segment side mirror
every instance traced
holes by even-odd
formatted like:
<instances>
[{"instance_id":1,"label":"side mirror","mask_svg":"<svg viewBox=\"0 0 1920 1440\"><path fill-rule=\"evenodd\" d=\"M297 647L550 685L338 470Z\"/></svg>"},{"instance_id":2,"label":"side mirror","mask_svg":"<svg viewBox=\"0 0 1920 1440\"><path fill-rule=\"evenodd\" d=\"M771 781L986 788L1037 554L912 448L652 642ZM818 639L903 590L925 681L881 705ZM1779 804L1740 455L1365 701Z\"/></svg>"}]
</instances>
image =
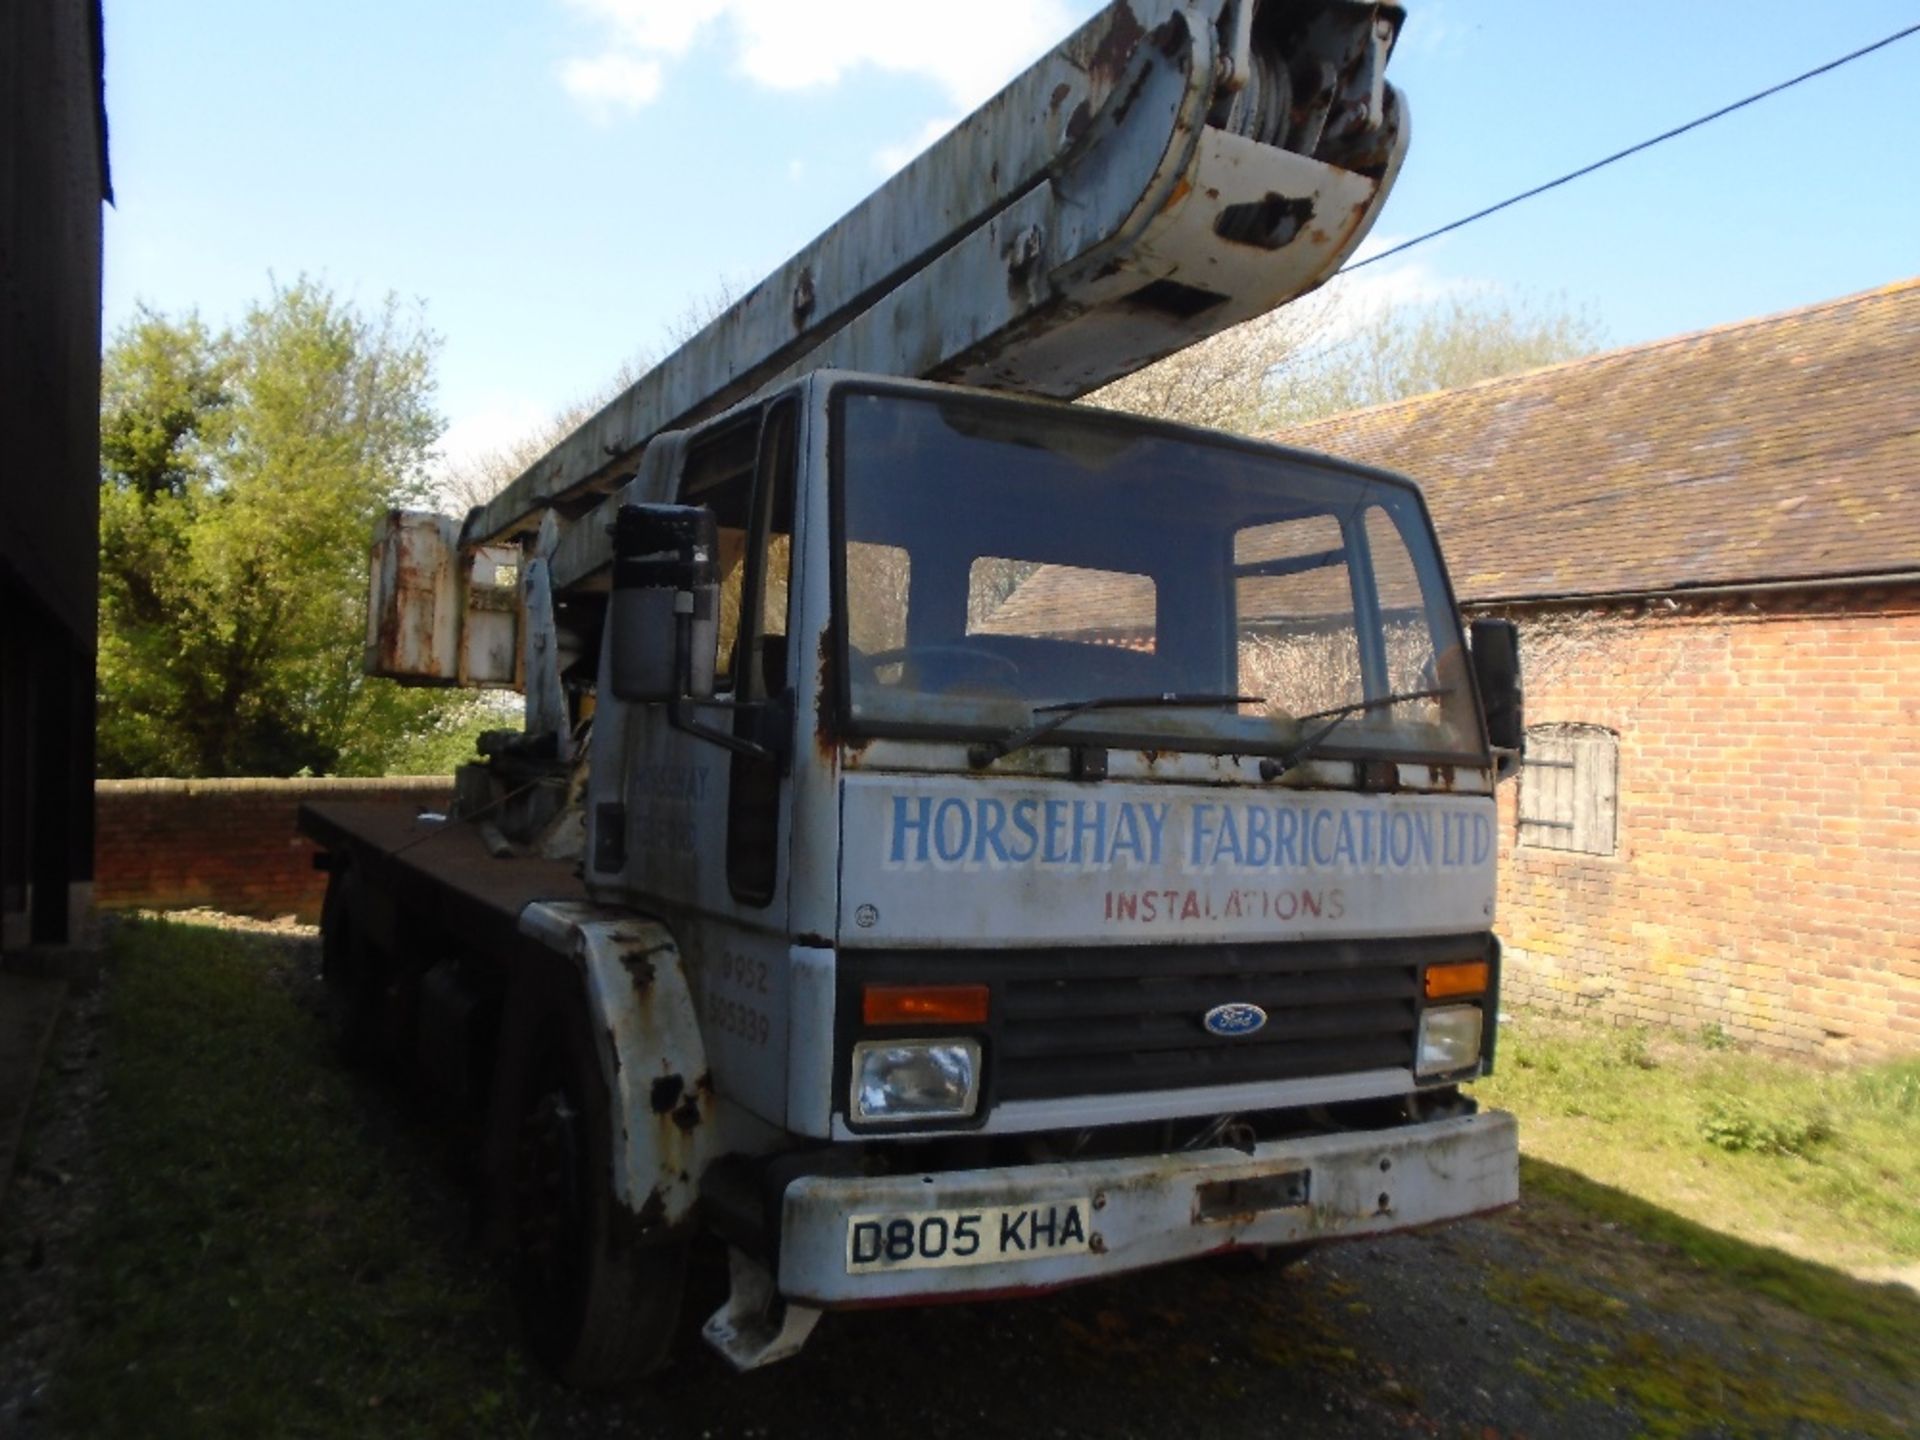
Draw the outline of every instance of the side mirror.
<instances>
[{"instance_id":1,"label":"side mirror","mask_svg":"<svg viewBox=\"0 0 1920 1440\"><path fill-rule=\"evenodd\" d=\"M705 700L713 695L717 647L716 521L708 508L660 504L620 506L614 528L612 593L607 622L612 688L618 700L634 702L667 702L679 699Z\"/></svg>"},{"instance_id":2,"label":"side mirror","mask_svg":"<svg viewBox=\"0 0 1920 1440\"><path fill-rule=\"evenodd\" d=\"M1502 619L1476 619L1470 625L1470 642L1473 673L1485 718L1489 742L1498 755L1500 779L1514 771L1524 750L1525 726L1519 633L1513 621Z\"/></svg>"}]
</instances>

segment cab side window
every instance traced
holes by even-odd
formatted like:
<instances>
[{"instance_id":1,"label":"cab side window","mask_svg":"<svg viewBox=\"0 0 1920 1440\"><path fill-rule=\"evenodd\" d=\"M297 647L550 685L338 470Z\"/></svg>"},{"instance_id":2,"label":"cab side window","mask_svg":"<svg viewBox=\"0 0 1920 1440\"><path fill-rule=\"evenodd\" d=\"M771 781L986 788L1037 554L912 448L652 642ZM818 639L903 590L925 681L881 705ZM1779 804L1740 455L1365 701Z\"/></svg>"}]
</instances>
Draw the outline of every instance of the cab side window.
<instances>
[{"instance_id":1,"label":"cab side window","mask_svg":"<svg viewBox=\"0 0 1920 1440\"><path fill-rule=\"evenodd\" d=\"M751 416L695 438L683 466L680 494L681 504L708 506L715 514L718 533L717 566L720 584L716 686L723 693L736 689L735 673L746 581L758 437L758 416Z\"/></svg>"},{"instance_id":2,"label":"cab side window","mask_svg":"<svg viewBox=\"0 0 1920 1440\"><path fill-rule=\"evenodd\" d=\"M788 691L788 620L797 443L797 404L785 400L698 438L689 449L681 487L681 503L707 505L716 516L719 544L720 605L716 687L739 705L732 714L735 735L766 738L765 721ZM782 765L778 759L735 753L730 757L725 864L730 894L739 902L758 907L771 903L777 888Z\"/></svg>"}]
</instances>

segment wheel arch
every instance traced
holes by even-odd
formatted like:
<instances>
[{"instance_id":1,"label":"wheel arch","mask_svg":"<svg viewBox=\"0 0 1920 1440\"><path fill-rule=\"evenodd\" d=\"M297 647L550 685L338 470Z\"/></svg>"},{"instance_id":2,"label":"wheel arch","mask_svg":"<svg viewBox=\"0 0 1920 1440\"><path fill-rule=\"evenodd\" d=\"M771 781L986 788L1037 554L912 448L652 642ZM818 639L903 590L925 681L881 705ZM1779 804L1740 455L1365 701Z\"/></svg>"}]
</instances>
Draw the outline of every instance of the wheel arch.
<instances>
[{"instance_id":1,"label":"wheel arch","mask_svg":"<svg viewBox=\"0 0 1920 1440\"><path fill-rule=\"evenodd\" d=\"M694 1221L702 1172L720 1152L714 1093L695 1001L674 935L659 922L589 904L535 902L522 911L519 928L541 954L565 959L578 986L608 1096L613 1195L633 1219L633 1239L643 1244L683 1234Z\"/></svg>"}]
</instances>

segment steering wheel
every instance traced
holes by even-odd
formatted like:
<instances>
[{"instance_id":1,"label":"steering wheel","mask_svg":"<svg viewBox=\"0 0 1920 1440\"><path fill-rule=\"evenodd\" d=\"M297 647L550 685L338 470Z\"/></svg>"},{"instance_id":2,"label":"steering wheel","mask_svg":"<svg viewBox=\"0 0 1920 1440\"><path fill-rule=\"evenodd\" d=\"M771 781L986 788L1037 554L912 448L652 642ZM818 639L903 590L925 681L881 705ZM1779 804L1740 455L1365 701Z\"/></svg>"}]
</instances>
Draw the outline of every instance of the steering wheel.
<instances>
[{"instance_id":1,"label":"steering wheel","mask_svg":"<svg viewBox=\"0 0 1920 1440\"><path fill-rule=\"evenodd\" d=\"M1012 686L1020 679L1019 664L1005 657L964 644L912 644L860 657L855 663L873 672L886 665L900 663L914 666L920 687L938 692L969 683ZM920 672L919 662L937 660L934 670L953 672L942 675L937 684Z\"/></svg>"}]
</instances>

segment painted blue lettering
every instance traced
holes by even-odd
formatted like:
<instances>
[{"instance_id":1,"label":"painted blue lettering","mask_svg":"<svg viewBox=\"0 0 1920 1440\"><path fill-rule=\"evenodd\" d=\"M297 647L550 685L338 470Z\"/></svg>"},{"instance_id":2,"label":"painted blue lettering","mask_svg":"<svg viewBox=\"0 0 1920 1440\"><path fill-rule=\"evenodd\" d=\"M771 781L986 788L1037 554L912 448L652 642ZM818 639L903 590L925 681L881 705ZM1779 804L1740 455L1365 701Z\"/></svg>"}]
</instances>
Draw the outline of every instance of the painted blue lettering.
<instances>
[{"instance_id":1,"label":"painted blue lettering","mask_svg":"<svg viewBox=\"0 0 1920 1440\"><path fill-rule=\"evenodd\" d=\"M1006 805L998 798L984 798L979 803L978 822L972 859L976 864L985 862L990 854L997 865L1006 865L1010 858L1003 842L1003 832L1006 820Z\"/></svg>"},{"instance_id":2,"label":"painted blue lettering","mask_svg":"<svg viewBox=\"0 0 1920 1440\"><path fill-rule=\"evenodd\" d=\"M1390 864L1395 868L1404 869L1409 867L1413 856L1414 844L1414 825L1412 817L1405 813L1394 813L1388 817L1388 835L1386 847Z\"/></svg>"},{"instance_id":3,"label":"painted blue lettering","mask_svg":"<svg viewBox=\"0 0 1920 1440\"><path fill-rule=\"evenodd\" d=\"M1218 866L1224 858L1237 867L1242 863L1243 853L1239 836L1239 825L1236 819L1236 808L1230 805L1221 806L1221 822L1211 857L1211 865Z\"/></svg>"},{"instance_id":4,"label":"painted blue lettering","mask_svg":"<svg viewBox=\"0 0 1920 1440\"><path fill-rule=\"evenodd\" d=\"M1171 810L1170 802L1150 802L1141 804L1141 812L1149 830L1149 864L1155 868L1163 863L1165 825Z\"/></svg>"},{"instance_id":5,"label":"painted blue lettering","mask_svg":"<svg viewBox=\"0 0 1920 1440\"><path fill-rule=\"evenodd\" d=\"M936 810L933 831L933 846L939 860L952 865L964 861L971 847L973 825L971 807L967 801L955 798L941 800Z\"/></svg>"},{"instance_id":6,"label":"painted blue lettering","mask_svg":"<svg viewBox=\"0 0 1920 1440\"><path fill-rule=\"evenodd\" d=\"M1430 869L1435 866L1434 821L1434 812L1422 810L1414 818L1416 847L1423 867Z\"/></svg>"},{"instance_id":7,"label":"painted blue lettering","mask_svg":"<svg viewBox=\"0 0 1920 1440\"><path fill-rule=\"evenodd\" d=\"M890 857L893 864L926 863L928 856L928 834L930 827L931 799L924 796L912 798L896 794L893 798L893 824ZM910 858L908 847L909 834L915 840ZM910 819L908 808L910 804L914 807L915 814Z\"/></svg>"},{"instance_id":8,"label":"painted blue lettering","mask_svg":"<svg viewBox=\"0 0 1920 1440\"><path fill-rule=\"evenodd\" d=\"M1350 868L1358 863L1352 826L1352 815L1347 812L1341 812L1338 818L1337 835L1333 853L1335 864L1341 863L1344 856L1345 865Z\"/></svg>"},{"instance_id":9,"label":"painted blue lettering","mask_svg":"<svg viewBox=\"0 0 1920 1440\"><path fill-rule=\"evenodd\" d=\"M1202 802L1193 806L1193 818L1191 840L1190 868L1196 870L1203 868L1212 833L1211 813L1220 807Z\"/></svg>"},{"instance_id":10,"label":"painted blue lettering","mask_svg":"<svg viewBox=\"0 0 1920 1440\"><path fill-rule=\"evenodd\" d=\"M1132 863L1137 865L1145 862L1145 852L1138 807L1132 802L1122 802L1118 808L1113 836L1109 851L1111 864L1120 865L1124 853L1130 855Z\"/></svg>"},{"instance_id":11,"label":"painted blue lettering","mask_svg":"<svg viewBox=\"0 0 1920 1440\"><path fill-rule=\"evenodd\" d=\"M1477 866L1484 865L1490 859L1493 845L1493 830L1491 821L1486 815L1476 814L1473 817L1473 863Z\"/></svg>"},{"instance_id":12,"label":"painted blue lettering","mask_svg":"<svg viewBox=\"0 0 1920 1440\"><path fill-rule=\"evenodd\" d=\"M1044 804L1045 841L1042 859L1045 864L1063 864L1069 860L1069 853L1064 847L1068 806L1065 800L1046 800Z\"/></svg>"},{"instance_id":13,"label":"painted blue lettering","mask_svg":"<svg viewBox=\"0 0 1920 1440\"><path fill-rule=\"evenodd\" d=\"M1310 824L1310 851L1312 862L1316 868L1327 868L1333 864L1333 855L1328 843L1327 833L1333 826L1333 816L1331 811L1323 809L1312 813Z\"/></svg>"},{"instance_id":14,"label":"painted blue lettering","mask_svg":"<svg viewBox=\"0 0 1920 1440\"><path fill-rule=\"evenodd\" d=\"M1034 858L1039 848L1039 834L1035 818L1039 803L1031 799L1023 799L1015 802L1012 808L1012 821L1014 830L1024 837L1026 842L1023 848L1009 851L1009 858L1016 864L1026 864Z\"/></svg>"},{"instance_id":15,"label":"painted blue lettering","mask_svg":"<svg viewBox=\"0 0 1920 1440\"><path fill-rule=\"evenodd\" d=\"M1301 818L1299 812L1291 808L1280 808L1275 811L1276 832L1275 837L1274 862L1276 867L1300 868L1302 862L1299 849Z\"/></svg>"},{"instance_id":16,"label":"painted blue lettering","mask_svg":"<svg viewBox=\"0 0 1920 1440\"><path fill-rule=\"evenodd\" d=\"M1075 800L1073 804L1071 829L1072 837L1072 863L1076 865L1090 864L1103 865L1106 858L1106 805L1104 801ZM1090 856L1085 844L1090 838L1092 843Z\"/></svg>"},{"instance_id":17,"label":"painted blue lettering","mask_svg":"<svg viewBox=\"0 0 1920 1440\"><path fill-rule=\"evenodd\" d=\"M1271 864L1273 857L1273 813L1267 807L1253 806L1246 813L1245 862L1249 868L1263 868Z\"/></svg>"}]
</instances>

